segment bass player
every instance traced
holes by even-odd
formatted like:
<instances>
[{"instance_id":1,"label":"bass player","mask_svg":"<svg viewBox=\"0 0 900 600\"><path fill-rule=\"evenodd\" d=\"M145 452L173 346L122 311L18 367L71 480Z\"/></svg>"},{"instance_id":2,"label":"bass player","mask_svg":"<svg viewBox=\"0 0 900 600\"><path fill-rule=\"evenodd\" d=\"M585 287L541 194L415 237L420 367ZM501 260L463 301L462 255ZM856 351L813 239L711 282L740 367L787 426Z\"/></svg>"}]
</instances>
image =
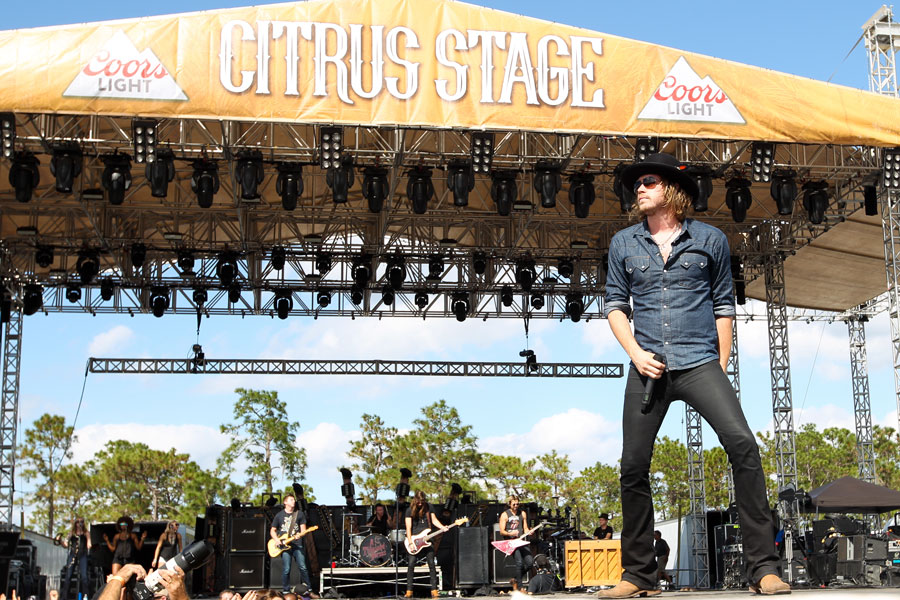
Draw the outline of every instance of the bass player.
<instances>
[{"instance_id":1,"label":"bass player","mask_svg":"<svg viewBox=\"0 0 900 600\"><path fill-rule=\"evenodd\" d=\"M309 588L311 598L318 598L313 589L307 568L303 546L302 536L306 534L306 515L296 504L296 500L293 494L287 493L283 499L284 509L277 514L273 520L270 530L270 537L274 540L279 541L285 536L294 536L300 534L299 539L292 540L288 539L289 549L282 554L283 567L282 574L282 592L289 592L291 588L290 582L291 564L292 560L296 562L303 582Z\"/></svg>"},{"instance_id":2,"label":"bass player","mask_svg":"<svg viewBox=\"0 0 900 600\"><path fill-rule=\"evenodd\" d=\"M518 510L520 504L518 496L512 495L507 500L508 509L501 514L499 522L499 532L506 540L520 537L524 532L528 531L527 522L527 516L524 510ZM524 575L532 569L533 559L529 546L525 545L515 549L513 554L516 568L516 576L513 582L513 588L516 592L521 588Z\"/></svg>"},{"instance_id":3,"label":"bass player","mask_svg":"<svg viewBox=\"0 0 900 600\"><path fill-rule=\"evenodd\" d=\"M428 502L425 493L419 489L415 494L410 505L405 514L405 523L407 540L412 540L414 536L419 534L433 526L443 531L447 531L448 527L441 523ZM431 598L439 598L439 593L437 587L437 576L435 562L435 553L433 545L429 545L424 551L429 569L431 593ZM410 554L408 558L407 586L405 598L413 598L414 571L417 560L420 554Z\"/></svg>"}]
</instances>

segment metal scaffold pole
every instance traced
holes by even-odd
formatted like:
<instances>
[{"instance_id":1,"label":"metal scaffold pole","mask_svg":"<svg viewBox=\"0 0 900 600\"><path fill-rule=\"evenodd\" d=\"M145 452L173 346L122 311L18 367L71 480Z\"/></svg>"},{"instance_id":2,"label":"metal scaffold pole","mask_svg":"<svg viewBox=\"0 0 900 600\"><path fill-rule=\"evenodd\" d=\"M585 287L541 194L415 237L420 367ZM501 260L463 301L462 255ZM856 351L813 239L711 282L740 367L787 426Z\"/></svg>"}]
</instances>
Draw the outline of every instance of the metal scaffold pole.
<instances>
[{"instance_id":1,"label":"metal scaffold pole","mask_svg":"<svg viewBox=\"0 0 900 600\"><path fill-rule=\"evenodd\" d=\"M3 341L2 399L0 399L0 527L9 527L12 523L12 518L16 453L16 436L17 430L22 327L23 320L21 310L12 310L10 316L10 321L6 324Z\"/></svg>"}]
</instances>

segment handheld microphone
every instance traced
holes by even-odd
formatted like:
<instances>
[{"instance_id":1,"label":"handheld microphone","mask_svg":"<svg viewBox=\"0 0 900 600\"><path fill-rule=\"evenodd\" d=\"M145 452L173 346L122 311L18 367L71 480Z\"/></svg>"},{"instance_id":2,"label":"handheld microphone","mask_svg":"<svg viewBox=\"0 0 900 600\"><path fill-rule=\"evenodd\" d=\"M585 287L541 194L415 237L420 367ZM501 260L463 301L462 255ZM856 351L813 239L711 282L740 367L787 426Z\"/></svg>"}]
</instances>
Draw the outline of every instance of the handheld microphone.
<instances>
[{"instance_id":1,"label":"handheld microphone","mask_svg":"<svg viewBox=\"0 0 900 600\"><path fill-rule=\"evenodd\" d=\"M176 566L182 569L185 574L205 563L212 555L214 548L210 543L204 540L195 542L167 562L156 571L147 576L142 582L137 582L134 588L134 597L138 600L150 600L160 591L164 589L159 571L164 570L174 571Z\"/></svg>"},{"instance_id":2,"label":"handheld microphone","mask_svg":"<svg viewBox=\"0 0 900 600\"><path fill-rule=\"evenodd\" d=\"M641 413L646 415L651 411L653 404L653 392L656 380L648 376L645 386L641 406ZM660 355L655 353L653 356L654 360L661 362L665 364L665 359Z\"/></svg>"}]
</instances>

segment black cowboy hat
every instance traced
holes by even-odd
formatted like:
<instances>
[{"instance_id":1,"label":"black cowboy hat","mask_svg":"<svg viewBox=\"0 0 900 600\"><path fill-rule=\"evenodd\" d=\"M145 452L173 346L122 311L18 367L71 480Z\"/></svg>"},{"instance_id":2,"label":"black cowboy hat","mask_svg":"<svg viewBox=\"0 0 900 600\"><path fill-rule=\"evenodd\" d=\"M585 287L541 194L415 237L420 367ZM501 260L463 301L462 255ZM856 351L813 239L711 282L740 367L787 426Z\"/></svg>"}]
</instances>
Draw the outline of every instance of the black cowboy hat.
<instances>
[{"instance_id":1,"label":"black cowboy hat","mask_svg":"<svg viewBox=\"0 0 900 600\"><path fill-rule=\"evenodd\" d=\"M659 175L668 181L677 183L686 194L693 200L697 198L699 191L697 183L690 175L687 170L687 166L682 164L672 155L665 153L656 153L648 156L646 160L625 167L621 173L621 180L626 189L632 190L635 182L640 176L651 173Z\"/></svg>"}]
</instances>

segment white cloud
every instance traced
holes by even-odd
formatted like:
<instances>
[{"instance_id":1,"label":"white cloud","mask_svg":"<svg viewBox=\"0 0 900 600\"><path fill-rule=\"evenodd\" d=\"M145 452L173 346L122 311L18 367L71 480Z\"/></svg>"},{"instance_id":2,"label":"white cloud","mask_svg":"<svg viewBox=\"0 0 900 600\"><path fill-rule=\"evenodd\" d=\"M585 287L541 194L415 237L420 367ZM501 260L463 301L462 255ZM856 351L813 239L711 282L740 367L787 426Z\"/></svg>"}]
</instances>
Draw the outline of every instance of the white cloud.
<instances>
[{"instance_id":1,"label":"white cloud","mask_svg":"<svg viewBox=\"0 0 900 600\"><path fill-rule=\"evenodd\" d=\"M203 468L210 469L214 467L216 459L228 444L227 436L219 432L218 428L202 425L149 425L137 423L124 423L122 424L103 424L87 425L76 430L78 441L73 446L73 461L78 463L88 460L108 442L114 440L124 440L143 443L154 449L165 451L174 448L181 453L186 453Z\"/></svg>"},{"instance_id":2,"label":"white cloud","mask_svg":"<svg viewBox=\"0 0 900 600\"><path fill-rule=\"evenodd\" d=\"M94 357L100 357L119 352L128 346L134 337L134 333L129 327L122 325L118 325L107 331L99 334L94 337L88 346L88 355Z\"/></svg>"},{"instance_id":3,"label":"white cloud","mask_svg":"<svg viewBox=\"0 0 900 600\"><path fill-rule=\"evenodd\" d=\"M298 445L306 449L308 467L305 480L311 485L318 501L341 502L338 491L341 484L340 474L336 471L341 467L350 466L351 461L347 455L351 442L360 439L360 432L356 430L344 430L335 423L322 422L312 429L299 434L297 440Z\"/></svg>"}]
</instances>

